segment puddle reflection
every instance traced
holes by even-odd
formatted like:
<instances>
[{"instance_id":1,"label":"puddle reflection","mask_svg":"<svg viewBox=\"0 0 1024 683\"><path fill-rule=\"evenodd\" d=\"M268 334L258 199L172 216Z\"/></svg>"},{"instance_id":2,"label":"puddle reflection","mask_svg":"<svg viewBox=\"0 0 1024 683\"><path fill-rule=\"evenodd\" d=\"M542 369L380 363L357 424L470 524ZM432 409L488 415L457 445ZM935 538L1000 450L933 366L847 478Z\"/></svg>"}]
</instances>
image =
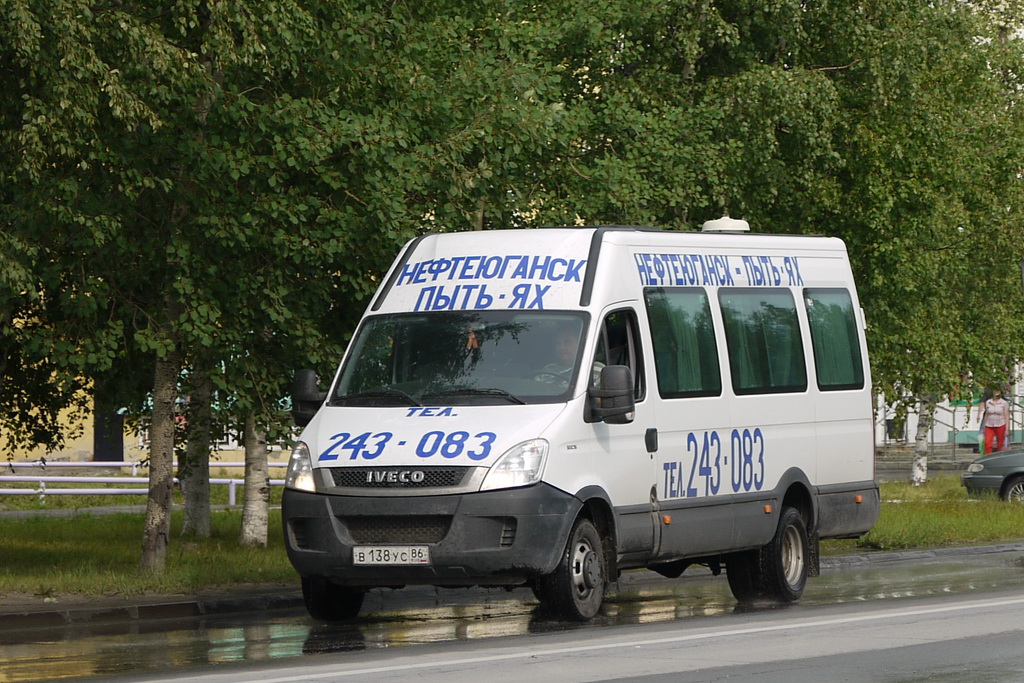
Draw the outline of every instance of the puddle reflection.
<instances>
[{"instance_id":1,"label":"puddle reflection","mask_svg":"<svg viewBox=\"0 0 1024 683\"><path fill-rule=\"evenodd\" d=\"M625 580L609 594L601 614L589 624L568 623L551 618L526 588L511 592L440 590L435 592L375 591L367 598L366 615L351 623L329 624L315 623L302 611L282 611L253 615L97 626L78 625L60 629L0 635L0 683L86 680L123 674L213 667L227 663L252 662L466 640L711 618L743 611L779 609L773 605L738 607L723 576L713 578L705 570L695 569L681 579ZM943 561L926 559L912 563L868 562L825 568L821 576L810 580L803 599L791 608L910 598L944 593L957 594L1024 585L1021 552L990 556L965 556Z\"/></svg>"}]
</instances>

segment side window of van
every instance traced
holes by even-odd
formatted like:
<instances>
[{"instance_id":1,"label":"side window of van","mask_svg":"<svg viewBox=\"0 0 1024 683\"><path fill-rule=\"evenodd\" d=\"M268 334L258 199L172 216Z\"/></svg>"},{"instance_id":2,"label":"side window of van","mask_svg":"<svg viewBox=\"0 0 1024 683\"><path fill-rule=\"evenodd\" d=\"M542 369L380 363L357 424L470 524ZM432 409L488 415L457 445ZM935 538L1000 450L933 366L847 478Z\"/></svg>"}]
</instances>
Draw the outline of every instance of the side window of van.
<instances>
[{"instance_id":1,"label":"side window of van","mask_svg":"<svg viewBox=\"0 0 1024 683\"><path fill-rule=\"evenodd\" d=\"M717 346L707 293L703 288L646 288L644 294L651 332L659 394L663 398L677 398L721 395L722 384Z\"/></svg>"},{"instance_id":2,"label":"side window of van","mask_svg":"<svg viewBox=\"0 0 1024 683\"><path fill-rule=\"evenodd\" d=\"M723 316L733 389L736 395L764 394L806 391L807 385L806 366L795 302L789 289L723 288L718 292Z\"/></svg>"},{"instance_id":3,"label":"side window of van","mask_svg":"<svg viewBox=\"0 0 1024 683\"><path fill-rule=\"evenodd\" d=\"M594 359L594 370L591 384L596 385L600 376L600 368L609 365L626 365L631 369L634 379L635 400L642 400L645 394L644 375L635 315L631 311L621 310L609 314L604 320L601 328Z\"/></svg>"},{"instance_id":4,"label":"side window of van","mask_svg":"<svg viewBox=\"0 0 1024 683\"><path fill-rule=\"evenodd\" d=\"M815 363L817 384L821 391L860 389L864 387L864 374L857 323L851 295L846 289L807 289L803 291L810 328Z\"/></svg>"}]
</instances>

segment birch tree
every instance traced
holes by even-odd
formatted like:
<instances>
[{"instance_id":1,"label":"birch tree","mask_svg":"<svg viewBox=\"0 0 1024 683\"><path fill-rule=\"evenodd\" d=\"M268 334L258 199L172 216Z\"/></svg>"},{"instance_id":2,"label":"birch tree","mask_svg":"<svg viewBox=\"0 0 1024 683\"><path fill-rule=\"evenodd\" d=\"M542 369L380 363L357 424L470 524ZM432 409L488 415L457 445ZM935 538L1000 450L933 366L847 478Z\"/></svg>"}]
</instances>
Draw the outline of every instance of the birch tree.
<instances>
[{"instance_id":1,"label":"birch tree","mask_svg":"<svg viewBox=\"0 0 1024 683\"><path fill-rule=\"evenodd\" d=\"M992 26L955 2L895 8L868 15L873 32L848 32L838 24L827 27L828 43L847 52L834 51L826 63L841 67L831 76L842 86L845 171L840 176L845 211L835 211L831 228L849 244L868 320L875 385L901 410L917 410L919 417L912 477L921 484L927 475L927 431L932 425L936 398L958 391L963 375L970 372L981 382L990 382L1019 350L1022 305L1016 294L1014 264L1021 258L1020 195L1021 121L1014 104L1017 88L1001 78L1008 56L992 39ZM986 294L994 290L1003 293L994 299Z\"/></svg>"},{"instance_id":2,"label":"birch tree","mask_svg":"<svg viewBox=\"0 0 1024 683\"><path fill-rule=\"evenodd\" d=\"M257 423L255 414L251 413L246 417L244 432L245 464L245 497L243 509L241 544L251 546L263 546L267 545L269 498L268 451L265 433Z\"/></svg>"},{"instance_id":3,"label":"birch tree","mask_svg":"<svg viewBox=\"0 0 1024 683\"><path fill-rule=\"evenodd\" d=\"M186 407L187 425L187 443L185 449L178 449L179 453L184 452L178 468L178 476L184 495L184 519L181 534L205 538L210 536L212 528L210 490L210 460L212 448L213 409L214 386L209 371L200 367L193 366L189 378L188 402Z\"/></svg>"}]
</instances>

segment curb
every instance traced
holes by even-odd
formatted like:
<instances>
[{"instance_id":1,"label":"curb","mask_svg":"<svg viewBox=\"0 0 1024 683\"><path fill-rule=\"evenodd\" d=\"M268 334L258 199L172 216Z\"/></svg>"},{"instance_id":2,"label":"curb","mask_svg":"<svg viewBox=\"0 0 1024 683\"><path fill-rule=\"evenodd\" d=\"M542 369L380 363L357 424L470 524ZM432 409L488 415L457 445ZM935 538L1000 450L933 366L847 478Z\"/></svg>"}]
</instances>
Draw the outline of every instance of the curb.
<instances>
[{"instance_id":1,"label":"curb","mask_svg":"<svg viewBox=\"0 0 1024 683\"><path fill-rule=\"evenodd\" d=\"M1024 543L1012 543L987 546L967 546L921 550L864 552L852 555L829 557L822 557L820 561L822 568L834 568L864 564L929 560L970 555L1011 553L1024 553Z\"/></svg>"},{"instance_id":2,"label":"curb","mask_svg":"<svg viewBox=\"0 0 1024 683\"><path fill-rule=\"evenodd\" d=\"M66 607L38 608L0 614L0 639L4 631L22 631L27 629L62 628L71 626L106 625L149 620L178 619L241 614L270 610L298 609L303 607L303 599L300 591L278 591L250 595L225 597L195 598L184 597L179 600L148 602L143 597L131 604L116 605L104 604L94 605L82 604Z\"/></svg>"}]
</instances>

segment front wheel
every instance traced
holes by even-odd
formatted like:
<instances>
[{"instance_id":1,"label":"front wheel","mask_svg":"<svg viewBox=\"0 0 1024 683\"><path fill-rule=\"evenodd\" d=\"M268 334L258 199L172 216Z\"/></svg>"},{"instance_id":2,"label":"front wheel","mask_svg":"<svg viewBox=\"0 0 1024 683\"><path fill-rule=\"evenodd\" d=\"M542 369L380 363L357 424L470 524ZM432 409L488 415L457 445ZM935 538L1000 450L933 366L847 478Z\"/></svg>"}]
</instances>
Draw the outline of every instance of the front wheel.
<instances>
[{"instance_id":1,"label":"front wheel","mask_svg":"<svg viewBox=\"0 0 1024 683\"><path fill-rule=\"evenodd\" d=\"M1024 503L1024 477L1019 476L1007 482L1002 491L1001 496L1004 500L1009 502Z\"/></svg>"},{"instance_id":2,"label":"front wheel","mask_svg":"<svg viewBox=\"0 0 1024 683\"><path fill-rule=\"evenodd\" d=\"M585 621L594 617L600 609L603 600L607 578L606 562L599 533L590 520L581 518L574 524L560 562L554 572L538 579L534 592L538 598L558 615L574 621Z\"/></svg>"},{"instance_id":3,"label":"front wheel","mask_svg":"<svg viewBox=\"0 0 1024 683\"><path fill-rule=\"evenodd\" d=\"M323 621L341 621L355 618L361 609L366 591L334 584L321 577L302 577L301 583L304 603L308 612L313 618Z\"/></svg>"}]
</instances>

